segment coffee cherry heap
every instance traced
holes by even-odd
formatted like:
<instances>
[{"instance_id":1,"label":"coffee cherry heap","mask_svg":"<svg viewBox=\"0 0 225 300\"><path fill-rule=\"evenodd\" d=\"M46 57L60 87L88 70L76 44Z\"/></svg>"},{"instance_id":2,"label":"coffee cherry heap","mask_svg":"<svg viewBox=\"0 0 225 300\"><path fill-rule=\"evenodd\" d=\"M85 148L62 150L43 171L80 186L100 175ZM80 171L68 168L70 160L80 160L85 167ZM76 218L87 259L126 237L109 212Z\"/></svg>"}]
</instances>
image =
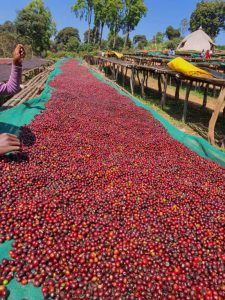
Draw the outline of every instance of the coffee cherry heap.
<instances>
[{"instance_id":1,"label":"coffee cherry heap","mask_svg":"<svg viewBox=\"0 0 225 300\"><path fill-rule=\"evenodd\" d=\"M137 106L109 86L99 81L86 69L72 59L62 65L62 73L50 83L56 88L44 112L36 117L32 124L24 128L21 137L25 143L22 154L7 157L0 159L0 243L14 239L10 253L11 260L3 259L0 268L0 285L2 286L14 278L23 285L32 282L34 286L41 287L44 299L121 299L125 300L140 299L225 299L225 170L214 163L202 158L172 138L163 127L149 112Z\"/></svg>"}]
</instances>

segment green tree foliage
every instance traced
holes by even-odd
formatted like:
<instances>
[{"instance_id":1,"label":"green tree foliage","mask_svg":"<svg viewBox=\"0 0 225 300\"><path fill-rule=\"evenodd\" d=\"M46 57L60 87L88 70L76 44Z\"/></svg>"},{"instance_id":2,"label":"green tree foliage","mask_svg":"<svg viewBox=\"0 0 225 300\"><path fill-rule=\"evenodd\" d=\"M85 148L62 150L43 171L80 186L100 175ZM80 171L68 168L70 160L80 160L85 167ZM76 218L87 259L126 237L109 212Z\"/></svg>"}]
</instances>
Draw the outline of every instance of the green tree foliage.
<instances>
[{"instance_id":1,"label":"green tree foliage","mask_svg":"<svg viewBox=\"0 0 225 300\"><path fill-rule=\"evenodd\" d=\"M124 8L123 18L122 23L123 30L125 34L124 48L126 48L128 43L129 35L130 32L133 31L140 21L143 16L146 16L147 12L147 8L143 0L123 0Z\"/></svg>"},{"instance_id":2,"label":"green tree foliage","mask_svg":"<svg viewBox=\"0 0 225 300\"><path fill-rule=\"evenodd\" d=\"M151 41L152 43L157 44L163 43L165 37L165 33L161 32L157 32L153 37Z\"/></svg>"},{"instance_id":3,"label":"green tree foliage","mask_svg":"<svg viewBox=\"0 0 225 300\"><path fill-rule=\"evenodd\" d=\"M9 32L3 32L1 33L0 34L0 57L12 57L12 55L13 49L14 49L17 42L16 38L14 34Z\"/></svg>"},{"instance_id":4,"label":"green tree foliage","mask_svg":"<svg viewBox=\"0 0 225 300\"><path fill-rule=\"evenodd\" d=\"M70 38L67 43L66 46L66 51L77 51L79 47L80 43L78 39L75 37L70 37Z\"/></svg>"},{"instance_id":5,"label":"green tree foliage","mask_svg":"<svg viewBox=\"0 0 225 300\"><path fill-rule=\"evenodd\" d=\"M167 37L169 40L173 40L175 38L179 38L181 34L180 35L180 30L178 29L173 28L173 26L169 26L166 28L166 32L165 33Z\"/></svg>"},{"instance_id":6,"label":"green tree foliage","mask_svg":"<svg viewBox=\"0 0 225 300\"><path fill-rule=\"evenodd\" d=\"M91 29L89 33L89 30L85 31L84 34L84 43L87 44L94 44L94 41L95 29Z\"/></svg>"},{"instance_id":7,"label":"green tree foliage","mask_svg":"<svg viewBox=\"0 0 225 300\"><path fill-rule=\"evenodd\" d=\"M110 33L112 37L112 44L110 48L113 49L117 49L119 48L120 38L118 35L119 31L122 29L123 13L123 9L124 5L122 1L123 0L108 0L109 6L109 8L107 20L107 24L110 31Z\"/></svg>"},{"instance_id":8,"label":"green tree foliage","mask_svg":"<svg viewBox=\"0 0 225 300\"><path fill-rule=\"evenodd\" d=\"M148 42L146 36L144 35L135 35L133 38L133 43L135 46L136 44L138 48L141 49L142 49L147 46Z\"/></svg>"},{"instance_id":9,"label":"green tree foliage","mask_svg":"<svg viewBox=\"0 0 225 300\"><path fill-rule=\"evenodd\" d=\"M76 0L76 2L71 8L72 11L75 12L76 17L80 17L80 19L86 18L85 19L88 23L88 44L90 44L91 27L92 17L94 9L94 1L92 0Z\"/></svg>"},{"instance_id":10,"label":"green tree foliage","mask_svg":"<svg viewBox=\"0 0 225 300\"><path fill-rule=\"evenodd\" d=\"M206 33L213 39L219 34L220 30L224 30L225 28L225 4L224 0L205 1L201 0L197 5L196 8L193 12L190 19L190 29L192 32L196 30L201 26Z\"/></svg>"},{"instance_id":11,"label":"green tree foliage","mask_svg":"<svg viewBox=\"0 0 225 300\"><path fill-rule=\"evenodd\" d=\"M62 43L66 45L71 37L75 37L80 43L80 38L78 29L71 27L66 27L64 28L58 32L55 38L56 43Z\"/></svg>"},{"instance_id":12,"label":"green tree foliage","mask_svg":"<svg viewBox=\"0 0 225 300\"><path fill-rule=\"evenodd\" d=\"M123 47L124 44L124 40L121 36L117 35L115 37L114 32L110 31L108 37L108 48L111 49L117 50L121 51Z\"/></svg>"},{"instance_id":13,"label":"green tree foliage","mask_svg":"<svg viewBox=\"0 0 225 300\"><path fill-rule=\"evenodd\" d=\"M94 17L95 15L94 22L95 27L94 34L94 45L98 40L100 47L101 45L102 37L103 33L103 30L108 18L109 12L109 1L107 0L93 0L94 4Z\"/></svg>"},{"instance_id":14,"label":"green tree foliage","mask_svg":"<svg viewBox=\"0 0 225 300\"><path fill-rule=\"evenodd\" d=\"M190 25L188 20L185 18L181 20L180 27L180 31L181 35L185 35L187 33L189 26Z\"/></svg>"},{"instance_id":15,"label":"green tree foliage","mask_svg":"<svg viewBox=\"0 0 225 300\"><path fill-rule=\"evenodd\" d=\"M28 43L31 43L33 51L39 54L43 51L49 49L50 45L50 39L52 35L56 32L56 27L55 23L52 18L50 10L44 6L44 2L41 0L32 0L25 8L18 12L17 17L15 22L17 33L21 36L25 37Z\"/></svg>"},{"instance_id":16,"label":"green tree foliage","mask_svg":"<svg viewBox=\"0 0 225 300\"><path fill-rule=\"evenodd\" d=\"M165 42L165 47L169 49L176 49L180 42L181 42L182 38L181 37L178 37L174 38Z\"/></svg>"},{"instance_id":17,"label":"green tree foliage","mask_svg":"<svg viewBox=\"0 0 225 300\"><path fill-rule=\"evenodd\" d=\"M4 22L1 26L0 24L0 33L6 32L9 33L14 33L15 35L16 31L16 28L14 23L10 21L8 21Z\"/></svg>"},{"instance_id":18,"label":"green tree foliage","mask_svg":"<svg viewBox=\"0 0 225 300\"><path fill-rule=\"evenodd\" d=\"M71 27L66 27L61 30L60 30L56 36L55 41L55 45L57 50L64 51L76 51L80 44L80 38L78 29Z\"/></svg>"}]
</instances>

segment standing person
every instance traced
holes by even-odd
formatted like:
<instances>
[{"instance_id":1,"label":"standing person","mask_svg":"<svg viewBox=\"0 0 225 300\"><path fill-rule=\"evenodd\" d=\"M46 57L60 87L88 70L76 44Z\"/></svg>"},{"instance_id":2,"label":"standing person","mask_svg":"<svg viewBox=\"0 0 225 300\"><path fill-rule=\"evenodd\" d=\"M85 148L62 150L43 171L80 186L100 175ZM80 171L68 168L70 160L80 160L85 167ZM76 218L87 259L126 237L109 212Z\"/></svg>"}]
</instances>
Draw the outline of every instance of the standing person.
<instances>
[{"instance_id":1,"label":"standing person","mask_svg":"<svg viewBox=\"0 0 225 300\"><path fill-rule=\"evenodd\" d=\"M24 59L25 55L25 50L23 46L24 45L18 44L20 45L17 45L13 53L13 60L10 77L7 83L0 83L0 95L10 95L14 94L19 91L22 73L22 60ZM19 151L21 148L21 144L17 136L11 134L3 133L4 134L0 134L0 155L6 154L6 153L14 151Z\"/></svg>"},{"instance_id":2,"label":"standing person","mask_svg":"<svg viewBox=\"0 0 225 300\"><path fill-rule=\"evenodd\" d=\"M201 53L201 57L204 58L205 56L205 50L203 49Z\"/></svg>"},{"instance_id":3,"label":"standing person","mask_svg":"<svg viewBox=\"0 0 225 300\"><path fill-rule=\"evenodd\" d=\"M208 59L210 59L210 54L208 49L205 54L205 58Z\"/></svg>"}]
</instances>

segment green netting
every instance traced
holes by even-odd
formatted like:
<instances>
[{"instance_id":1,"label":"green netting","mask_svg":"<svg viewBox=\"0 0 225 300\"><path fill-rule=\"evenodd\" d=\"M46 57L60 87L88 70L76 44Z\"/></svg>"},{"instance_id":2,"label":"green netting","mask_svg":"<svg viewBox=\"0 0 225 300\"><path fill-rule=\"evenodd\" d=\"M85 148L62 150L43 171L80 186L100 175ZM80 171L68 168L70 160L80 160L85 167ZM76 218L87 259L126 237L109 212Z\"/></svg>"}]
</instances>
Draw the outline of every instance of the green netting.
<instances>
[{"instance_id":1,"label":"green netting","mask_svg":"<svg viewBox=\"0 0 225 300\"><path fill-rule=\"evenodd\" d=\"M61 73L60 67L62 62L66 61L69 58L66 58L57 62L54 70L50 74L47 80L45 88L41 95L35 98L31 99L24 103L8 110L0 112L0 133L6 132L15 134L19 136L20 126L22 126L31 123L35 115L40 114L45 108L45 104L51 97L52 93L54 89L49 85L50 81L54 79L56 75ZM8 291L9 290L10 294L8 300L19 300L23 299L34 300L39 300L44 299L40 288L35 287L30 283L24 286L20 285L14 278L7 286ZM0 263L4 257L5 258L10 259L8 251L12 249L11 245L12 241L7 241L0 245Z\"/></svg>"},{"instance_id":2,"label":"green netting","mask_svg":"<svg viewBox=\"0 0 225 300\"><path fill-rule=\"evenodd\" d=\"M152 52L148 52L148 56L162 56L167 57L169 56L159 51L150 51Z\"/></svg>"},{"instance_id":3,"label":"green netting","mask_svg":"<svg viewBox=\"0 0 225 300\"><path fill-rule=\"evenodd\" d=\"M199 155L206 159L213 161L219 164L225 168L225 153L224 153L211 145L204 139L196 136L190 135L182 131L177 128L164 118L157 112L137 99L131 96L127 93L118 88L116 85L106 80L100 75L90 69L90 71L95 77L116 89L119 93L131 99L136 105L144 108L150 112L157 120L159 120L173 138L185 145L190 149L195 152Z\"/></svg>"}]
</instances>

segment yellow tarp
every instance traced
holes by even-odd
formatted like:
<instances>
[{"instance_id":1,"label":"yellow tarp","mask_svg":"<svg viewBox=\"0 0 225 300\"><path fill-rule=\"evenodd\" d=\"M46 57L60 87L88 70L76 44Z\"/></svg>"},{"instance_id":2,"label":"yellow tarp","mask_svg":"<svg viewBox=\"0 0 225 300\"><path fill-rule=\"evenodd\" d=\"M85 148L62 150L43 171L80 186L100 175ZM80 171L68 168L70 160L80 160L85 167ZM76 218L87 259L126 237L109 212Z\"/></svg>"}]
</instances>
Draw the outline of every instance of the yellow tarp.
<instances>
[{"instance_id":1,"label":"yellow tarp","mask_svg":"<svg viewBox=\"0 0 225 300\"><path fill-rule=\"evenodd\" d=\"M188 76L192 76L203 77L212 78L213 76L209 73L208 72L197 67L188 62L182 58L181 57L177 57L168 63L169 68L173 70L181 73Z\"/></svg>"},{"instance_id":2,"label":"yellow tarp","mask_svg":"<svg viewBox=\"0 0 225 300\"><path fill-rule=\"evenodd\" d=\"M119 57L119 59L123 57L123 54L115 51L106 51L105 56L107 57L111 57L109 56L115 55L118 59Z\"/></svg>"}]
</instances>

